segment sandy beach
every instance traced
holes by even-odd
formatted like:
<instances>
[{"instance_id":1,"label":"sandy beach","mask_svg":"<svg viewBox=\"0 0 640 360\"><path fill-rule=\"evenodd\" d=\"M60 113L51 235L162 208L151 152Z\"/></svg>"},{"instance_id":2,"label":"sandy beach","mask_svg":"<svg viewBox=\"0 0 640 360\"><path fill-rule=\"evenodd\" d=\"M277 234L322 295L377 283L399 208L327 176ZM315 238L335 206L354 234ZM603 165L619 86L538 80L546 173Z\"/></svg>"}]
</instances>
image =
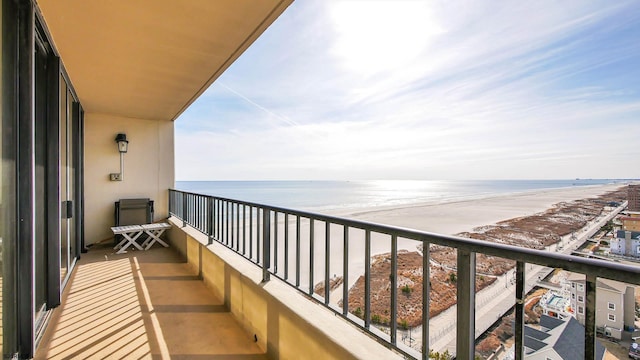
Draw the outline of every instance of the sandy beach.
<instances>
[{"instance_id":1,"label":"sandy beach","mask_svg":"<svg viewBox=\"0 0 640 360\"><path fill-rule=\"evenodd\" d=\"M549 209L556 203L593 197L618 189L623 185L602 185L533 191L522 193L489 196L468 200L443 203L430 203L368 209L342 210L327 213L347 218L416 229L436 233L452 235L471 230L480 226L491 225L501 221L534 214ZM364 241L364 231L352 228L349 233L349 267L348 286L351 287L360 275L364 273L365 250ZM317 284L325 279L325 223L316 222L314 228L314 270L313 283ZM330 277L343 276L343 230L341 226L331 226L330 231ZM301 225L301 272L300 277L301 285L308 286L310 265L309 258L309 222L302 220ZM390 236L373 233L372 237L371 256L390 252ZM397 248L413 251L417 248L418 242L400 239ZM284 252L283 241L279 240L278 272L284 268ZM295 246L289 245L289 270L294 269ZM295 234L295 222L290 219L289 226L289 234ZM331 300L336 303L340 298L340 291L335 291ZM279 234L284 234L285 223L280 218Z\"/></svg>"},{"instance_id":2,"label":"sandy beach","mask_svg":"<svg viewBox=\"0 0 640 360\"><path fill-rule=\"evenodd\" d=\"M552 189L513 194L497 195L462 201L443 203L431 203L406 206L372 209L365 211L351 211L336 213L338 215L350 218L391 225L412 228L425 231L451 235L471 230L475 227L494 224L500 221L533 214L547 209L556 203L592 197L620 188L620 185L598 185L570 188Z\"/></svg>"}]
</instances>

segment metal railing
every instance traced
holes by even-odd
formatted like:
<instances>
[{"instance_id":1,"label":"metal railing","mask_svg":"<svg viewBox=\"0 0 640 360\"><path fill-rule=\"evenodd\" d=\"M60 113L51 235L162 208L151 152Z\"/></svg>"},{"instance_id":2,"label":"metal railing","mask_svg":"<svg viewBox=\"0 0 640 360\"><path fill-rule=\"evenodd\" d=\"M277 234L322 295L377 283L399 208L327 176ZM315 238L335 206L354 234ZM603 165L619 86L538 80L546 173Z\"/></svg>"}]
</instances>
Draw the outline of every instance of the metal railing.
<instances>
[{"instance_id":1,"label":"metal railing","mask_svg":"<svg viewBox=\"0 0 640 360\"><path fill-rule=\"evenodd\" d=\"M429 321L430 301L422 301L422 317L421 352L417 352L398 339L398 242L414 241L422 245L422 260L423 278L431 278L429 267L431 244L457 249L457 261L456 358L473 360L475 351L476 254L479 253L516 261L515 280L515 359L524 359L524 336L525 264L536 264L586 275L586 301L585 358L594 359L596 354L596 279L603 278L640 285L640 267L465 238L437 234L421 231L229 199L170 189L169 194L169 213L183 221L183 226L190 226L207 235L210 244L215 241L229 248L262 268L263 281L269 281L271 276L277 277L357 326L383 344L408 357L428 359L430 346ZM388 325L383 332L376 328L371 314L372 246L378 254L382 243L390 255L390 283L389 306ZM363 267L364 289L363 309L350 309L349 300L350 275L358 266ZM342 274L341 305L331 300L331 283L333 270ZM429 299L431 284L427 280L422 288L422 299ZM320 280L325 288L318 292L314 283Z\"/></svg>"}]
</instances>

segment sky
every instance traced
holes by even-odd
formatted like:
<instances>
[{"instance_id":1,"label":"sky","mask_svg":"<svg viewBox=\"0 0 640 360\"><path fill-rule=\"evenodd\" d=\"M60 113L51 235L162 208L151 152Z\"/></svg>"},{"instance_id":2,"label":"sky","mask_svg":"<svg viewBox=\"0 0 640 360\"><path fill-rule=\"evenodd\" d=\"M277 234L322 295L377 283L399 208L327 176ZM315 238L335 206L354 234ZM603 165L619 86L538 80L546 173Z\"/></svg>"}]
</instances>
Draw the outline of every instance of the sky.
<instances>
[{"instance_id":1,"label":"sky","mask_svg":"<svg viewBox=\"0 0 640 360\"><path fill-rule=\"evenodd\" d=\"M640 1L520 1L392 0L296 0L175 123L176 180L401 180L631 178L640 178Z\"/></svg>"}]
</instances>

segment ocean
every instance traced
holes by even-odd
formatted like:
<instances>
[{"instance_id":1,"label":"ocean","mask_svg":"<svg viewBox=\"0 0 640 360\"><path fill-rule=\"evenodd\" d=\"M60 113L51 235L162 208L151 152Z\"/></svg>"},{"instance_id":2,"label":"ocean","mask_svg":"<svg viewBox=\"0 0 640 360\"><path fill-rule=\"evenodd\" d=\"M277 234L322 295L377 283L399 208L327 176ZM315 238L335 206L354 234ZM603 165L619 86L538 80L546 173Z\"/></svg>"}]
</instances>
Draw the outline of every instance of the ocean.
<instances>
[{"instance_id":1,"label":"ocean","mask_svg":"<svg viewBox=\"0 0 640 360\"><path fill-rule=\"evenodd\" d=\"M519 193L544 189L562 188L617 183L621 184L627 182L622 180L586 179L576 179L574 180L481 180L477 181L465 180L452 181L432 180L328 181L176 181L176 189L192 192L286 208L311 211L336 210L347 208L368 208L382 206L392 206L422 203L442 203L484 197L501 194Z\"/></svg>"}]
</instances>

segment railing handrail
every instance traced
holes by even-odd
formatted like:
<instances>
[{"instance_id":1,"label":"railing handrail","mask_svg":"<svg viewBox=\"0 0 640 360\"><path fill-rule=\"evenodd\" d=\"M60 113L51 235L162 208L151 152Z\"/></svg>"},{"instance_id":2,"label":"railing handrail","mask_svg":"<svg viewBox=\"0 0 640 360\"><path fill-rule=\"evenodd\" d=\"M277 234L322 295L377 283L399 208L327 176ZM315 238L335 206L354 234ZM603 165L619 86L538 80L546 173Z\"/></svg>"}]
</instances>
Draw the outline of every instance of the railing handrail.
<instances>
[{"instance_id":1,"label":"railing handrail","mask_svg":"<svg viewBox=\"0 0 640 360\"><path fill-rule=\"evenodd\" d=\"M586 273L597 270L597 276L612 280L640 285L640 267L622 264L598 259L594 259L530 248L520 247L513 245L490 242L485 240L466 238L450 235L439 234L420 230L353 219L269 205L216 196L173 189L169 190L193 195L208 197L218 200L231 202L254 207L322 221L327 221L331 223L375 232L388 235L395 235L399 237L449 247L458 248L484 254L545 266L552 266L575 272ZM559 264L549 264L547 259L559 262ZM570 264L566 267L553 265L565 265Z\"/></svg>"}]
</instances>

